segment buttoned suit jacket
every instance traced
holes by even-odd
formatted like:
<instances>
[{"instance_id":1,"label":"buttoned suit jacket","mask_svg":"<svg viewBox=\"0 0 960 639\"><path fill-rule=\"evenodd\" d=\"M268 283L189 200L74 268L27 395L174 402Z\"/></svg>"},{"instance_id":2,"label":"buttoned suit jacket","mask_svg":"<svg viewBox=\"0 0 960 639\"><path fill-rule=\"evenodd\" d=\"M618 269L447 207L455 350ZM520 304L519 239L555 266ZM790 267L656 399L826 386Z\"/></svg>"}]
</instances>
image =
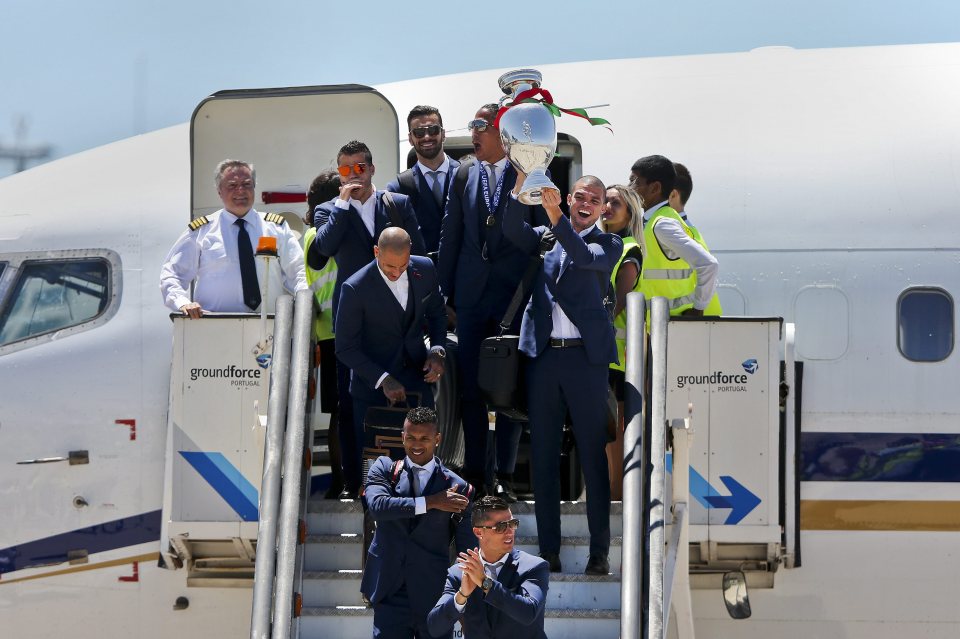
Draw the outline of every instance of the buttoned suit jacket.
<instances>
[{"instance_id":1,"label":"buttoned suit jacket","mask_svg":"<svg viewBox=\"0 0 960 639\"><path fill-rule=\"evenodd\" d=\"M525 309L521 327L519 349L527 355L535 358L547 348L553 328L553 310L555 301L580 332L589 362L596 364L606 364L617 361L615 334L611 318L604 301L608 294L611 273L622 253L623 241L614 234L601 232L596 226L583 238L574 230L568 218L564 215L552 229L558 243L544 256L544 263L535 280L531 297ZM507 217L504 222L504 234L522 246L529 246L532 241L538 241L546 231L546 227L533 228L519 217Z\"/></svg>"},{"instance_id":2,"label":"buttoned suit jacket","mask_svg":"<svg viewBox=\"0 0 960 639\"><path fill-rule=\"evenodd\" d=\"M384 187L386 191L406 195L410 200L416 214L424 241L426 253L430 253L438 250L445 205L457 168L461 165L458 161L451 158L444 182L441 203L437 204L430 186L430 182L421 172L419 165L415 164L411 170L417 189L413 192L407 192L397 177Z\"/></svg>"},{"instance_id":3,"label":"buttoned suit jacket","mask_svg":"<svg viewBox=\"0 0 960 639\"><path fill-rule=\"evenodd\" d=\"M463 635L471 639L501 639L521 637L525 639L545 639L544 618L546 599L549 583L549 566L545 560L514 548L508 555L508 560L501 569L490 591L485 596L481 588L475 588L467 600L462 616ZM433 635L438 636L449 631L461 616L455 606L455 595L462 585L462 570L456 565L448 569L443 593L427 617L428 628Z\"/></svg>"},{"instance_id":4,"label":"buttoned suit jacket","mask_svg":"<svg viewBox=\"0 0 960 639\"><path fill-rule=\"evenodd\" d=\"M367 230L359 213L355 208L341 209L335 206L335 199L319 205L315 211L314 225L317 229L316 239L308 249L308 260L311 266L321 263L323 257L335 257L338 267L336 283L332 301L334 318L336 318L342 284L351 276L369 263L374 256L373 249L382 231L393 224L383 199L384 191L378 190L371 197L375 197L374 232L372 236ZM393 198L403 227L411 237L411 254L424 255L425 251L422 237L414 210L407 197L394 193Z\"/></svg>"},{"instance_id":5,"label":"buttoned suit jacket","mask_svg":"<svg viewBox=\"0 0 960 639\"><path fill-rule=\"evenodd\" d=\"M444 294L449 296L452 290L457 309L485 306L494 314L500 314L505 310L522 277L530 255L537 247L537 240L522 239L517 242L508 241L504 236L502 222L513 215L534 226L547 223L547 219L542 207L525 205L509 195L518 177L513 167L506 169L500 199L494 215L494 225L488 228L485 224L489 214L483 199L479 173L483 168L482 163L474 162L469 168L463 195L459 194L455 186L450 190L442 225L438 261L441 288ZM496 185L490 184L490 196L493 197ZM482 252L485 241L487 245L486 259Z\"/></svg>"},{"instance_id":6,"label":"buttoned suit jacket","mask_svg":"<svg viewBox=\"0 0 960 639\"><path fill-rule=\"evenodd\" d=\"M409 469L405 465L395 485L392 481L394 461L383 455L370 467L363 496L368 511L376 522L376 531L368 552L360 590L374 606L406 584L411 610L421 618L425 617L440 597L449 563L450 526L452 513L436 509L415 515L415 498ZM422 494L429 495L453 487L461 494L466 494L467 483L436 459L437 466ZM471 526L472 502L463 513L455 530L455 540L458 553L478 545Z\"/></svg>"},{"instance_id":7,"label":"buttoned suit jacket","mask_svg":"<svg viewBox=\"0 0 960 639\"><path fill-rule=\"evenodd\" d=\"M384 393L374 387L385 371L408 388L424 385L422 368L428 354L423 339L426 324L431 346L444 346L446 337L446 310L438 287L435 267L429 258L411 255L407 271L408 283L408 303L413 305L411 321L407 322L406 313L384 280L376 260L372 261L349 278L342 287L335 338L336 355L340 361L352 371L350 393L355 397L369 401L381 401Z\"/></svg>"}]
</instances>

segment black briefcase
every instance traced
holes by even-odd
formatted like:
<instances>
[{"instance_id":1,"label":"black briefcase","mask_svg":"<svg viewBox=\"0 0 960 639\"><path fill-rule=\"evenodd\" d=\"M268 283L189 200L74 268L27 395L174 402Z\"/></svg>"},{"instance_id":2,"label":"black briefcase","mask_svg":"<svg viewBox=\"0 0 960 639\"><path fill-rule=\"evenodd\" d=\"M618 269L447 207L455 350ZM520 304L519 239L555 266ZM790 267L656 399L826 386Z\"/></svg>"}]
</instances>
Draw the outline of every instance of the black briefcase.
<instances>
[{"instance_id":1,"label":"black briefcase","mask_svg":"<svg viewBox=\"0 0 960 639\"><path fill-rule=\"evenodd\" d=\"M486 338L481 345L479 358L478 385L485 402L492 408L514 420L527 421L527 403L524 367L519 349L519 336L511 335L502 335Z\"/></svg>"}]
</instances>

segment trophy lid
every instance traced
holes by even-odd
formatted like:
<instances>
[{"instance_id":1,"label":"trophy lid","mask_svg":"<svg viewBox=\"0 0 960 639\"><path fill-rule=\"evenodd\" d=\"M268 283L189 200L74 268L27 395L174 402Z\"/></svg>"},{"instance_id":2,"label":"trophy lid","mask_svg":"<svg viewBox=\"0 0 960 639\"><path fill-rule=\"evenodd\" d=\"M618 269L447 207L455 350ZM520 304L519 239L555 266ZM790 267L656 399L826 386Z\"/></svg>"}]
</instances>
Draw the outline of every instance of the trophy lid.
<instances>
[{"instance_id":1,"label":"trophy lid","mask_svg":"<svg viewBox=\"0 0 960 639\"><path fill-rule=\"evenodd\" d=\"M504 74L498 79L498 83L501 89L505 94L509 95L514 92L514 88L520 85L529 85L530 88L537 88L541 85L542 79L542 74L535 69L528 68L514 70Z\"/></svg>"}]
</instances>

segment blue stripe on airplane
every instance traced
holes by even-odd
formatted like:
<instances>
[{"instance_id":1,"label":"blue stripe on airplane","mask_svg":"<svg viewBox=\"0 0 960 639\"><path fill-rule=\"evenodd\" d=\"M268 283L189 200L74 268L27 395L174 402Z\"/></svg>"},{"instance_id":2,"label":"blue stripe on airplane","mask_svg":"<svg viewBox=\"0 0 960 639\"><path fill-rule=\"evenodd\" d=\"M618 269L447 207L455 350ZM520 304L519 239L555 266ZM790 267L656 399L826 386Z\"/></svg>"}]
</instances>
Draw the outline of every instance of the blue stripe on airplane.
<instances>
[{"instance_id":1,"label":"blue stripe on airplane","mask_svg":"<svg viewBox=\"0 0 960 639\"><path fill-rule=\"evenodd\" d=\"M726 525L734 525L738 523L751 512L761 503L761 499L755 495L732 477L728 476L720 476L730 495L721 495L719 491L710 485L707 479L702 476L694 467L690 466L689 488L691 495L706 509L732 509L724 523ZM666 457L666 471L672 473L672 454L668 453Z\"/></svg>"},{"instance_id":2,"label":"blue stripe on airplane","mask_svg":"<svg viewBox=\"0 0 960 639\"><path fill-rule=\"evenodd\" d=\"M0 549L0 574L7 573L27 568L58 564L66 562L70 551L84 550L90 555L120 548L158 541L160 537L161 519L161 511L157 510L107 522Z\"/></svg>"},{"instance_id":3,"label":"blue stripe on airplane","mask_svg":"<svg viewBox=\"0 0 960 639\"><path fill-rule=\"evenodd\" d=\"M226 458L222 453L215 453L184 451L178 451L203 478L207 481L227 504L245 521L258 521L259 517L258 504L258 494L256 489Z\"/></svg>"}]
</instances>

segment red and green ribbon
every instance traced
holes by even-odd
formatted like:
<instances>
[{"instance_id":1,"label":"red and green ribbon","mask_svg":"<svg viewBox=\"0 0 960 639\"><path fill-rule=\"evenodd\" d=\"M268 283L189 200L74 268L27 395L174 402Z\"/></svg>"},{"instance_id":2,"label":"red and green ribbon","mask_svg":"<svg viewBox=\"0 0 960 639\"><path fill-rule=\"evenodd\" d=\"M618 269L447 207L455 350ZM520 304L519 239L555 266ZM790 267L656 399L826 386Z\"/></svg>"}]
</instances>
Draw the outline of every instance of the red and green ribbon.
<instances>
[{"instance_id":1,"label":"red and green ribbon","mask_svg":"<svg viewBox=\"0 0 960 639\"><path fill-rule=\"evenodd\" d=\"M512 107L522 103L541 103L556 117L561 117L563 112L586 120L593 126L602 125L612 132L611 124L607 120L602 118L590 117L584 108L565 108L555 105L551 94L548 90L540 88L532 88L521 92L512 100L499 108L494 124L499 129L499 121L503 114Z\"/></svg>"}]
</instances>

